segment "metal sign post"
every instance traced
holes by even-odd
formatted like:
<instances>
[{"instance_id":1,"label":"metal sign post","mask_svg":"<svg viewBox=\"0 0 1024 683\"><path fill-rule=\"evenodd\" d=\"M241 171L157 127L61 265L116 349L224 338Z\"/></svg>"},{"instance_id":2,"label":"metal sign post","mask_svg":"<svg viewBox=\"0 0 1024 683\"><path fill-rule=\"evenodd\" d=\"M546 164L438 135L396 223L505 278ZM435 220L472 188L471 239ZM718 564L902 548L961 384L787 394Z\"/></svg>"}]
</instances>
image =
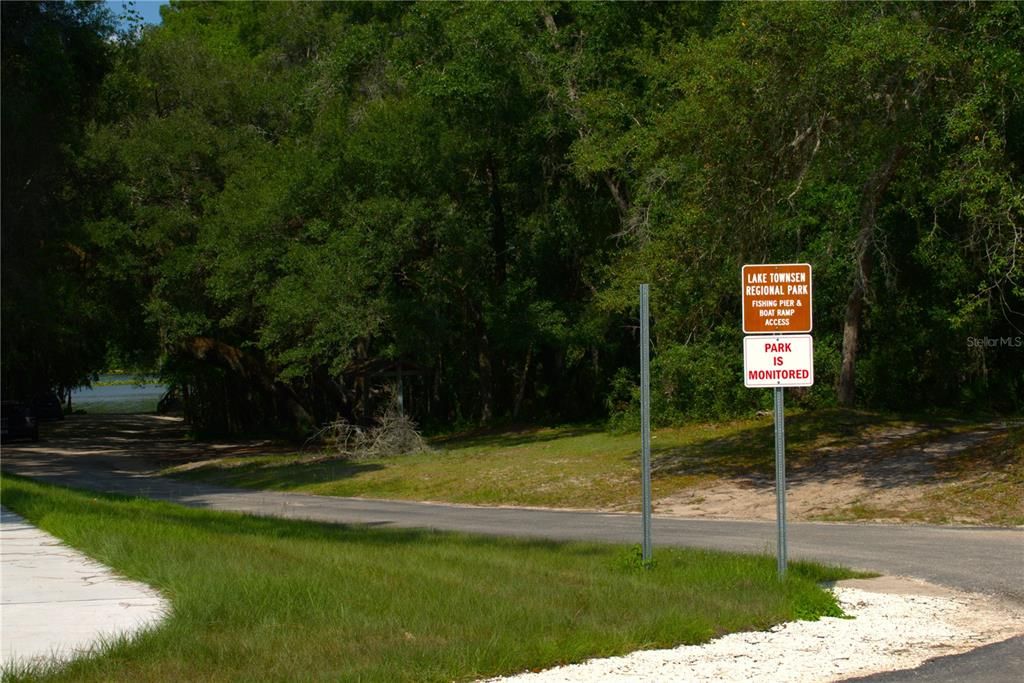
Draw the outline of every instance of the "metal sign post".
<instances>
[{"instance_id":1,"label":"metal sign post","mask_svg":"<svg viewBox=\"0 0 1024 683\"><path fill-rule=\"evenodd\" d=\"M774 390L775 457L776 494L777 510L777 566L780 579L785 577L787 568L786 510L785 446L784 413L783 396L784 388L777 386Z\"/></svg>"},{"instance_id":2,"label":"metal sign post","mask_svg":"<svg viewBox=\"0 0 1024 683\"><path fill-rule=\"evenodd\" d=\"M649 355L649 284L641 284L640 289L640 322L641 338L640 342L641 378L641 434L642 478L642 523L643 531L642 558L645 563L650 561L652 556L651 525L650 439L650 378Z\"/></svg>"}]
</instances>

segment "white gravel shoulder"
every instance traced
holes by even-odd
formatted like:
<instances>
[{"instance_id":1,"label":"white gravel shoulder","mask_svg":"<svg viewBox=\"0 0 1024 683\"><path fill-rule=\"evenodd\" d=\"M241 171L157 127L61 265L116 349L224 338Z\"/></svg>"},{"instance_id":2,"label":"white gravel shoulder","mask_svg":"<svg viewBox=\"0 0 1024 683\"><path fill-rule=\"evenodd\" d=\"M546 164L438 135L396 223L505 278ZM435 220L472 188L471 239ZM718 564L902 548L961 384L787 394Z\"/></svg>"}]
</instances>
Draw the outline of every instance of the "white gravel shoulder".
<instances>
[{"instance_id":1,"label":"white gravel shoulder","mask_svg":"<svg viewBox=\"0 0 1024 683\"><path fill-rule=\"evenodd\" d=\"M884 577L877 579L841 582L833 590L849 619L825 617L815 622L806 621L785 623L764 632L732 633L701 646L683 646L672 649L638 651L621 657L590 660L580 664L489 680L535 683L599 681L693 681L826 682L880 672L914 668L934 657L960 653L1024 633L1024 607L1007 605L983 595L952 591L913 579Z\"/></svg>"}]
</instances>

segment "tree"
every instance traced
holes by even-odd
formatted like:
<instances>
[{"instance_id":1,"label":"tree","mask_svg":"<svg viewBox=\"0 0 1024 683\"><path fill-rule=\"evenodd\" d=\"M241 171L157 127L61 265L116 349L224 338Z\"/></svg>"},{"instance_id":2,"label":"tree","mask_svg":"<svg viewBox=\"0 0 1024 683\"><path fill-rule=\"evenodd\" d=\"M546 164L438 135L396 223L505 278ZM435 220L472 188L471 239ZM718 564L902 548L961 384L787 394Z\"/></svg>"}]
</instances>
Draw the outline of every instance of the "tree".
<instances>
[{"instance_id":1,"label":"tree","mask_svg":"<svg viewBox=\"0 0 1024 683\"><path fill-rule=\"evenodd\" d=\"M1011 406L1022 399L1020 358L965 345L965 337L1006 336L1020 320L1021 10L1017 5L576 3L496 4L174 3L165 12L164 23L119 46L76 165L78 201L70 210L99 311L128 311L123 318L153 328L167 370L189 395L192 418L211 430L245 430L264 425L299 431L337 415L368 420L388 367L415 368L409 401L420 420L485 422L504 417L593 417L612 398L628 395L629 368L635 363L635 285L653 283L656 392L665 420L748 412L762 397L740 383L739 267L747 262L808 261L815 265L817 387L798 398L809 406L840 402L900 408L928 398L958 406L988 392Z\"/></svg>"},{"instance_id":2,"label":"tree","mask_svg":"<svg viewBox=\"0 0 1024 683\"><path fill-rule=\"evenodd\" d=\"M941 383L946 401L955 401L947 368L963 358L964 340L952 338L949 314L921 323L901 314L925 292L926 305L949 311L955 291L973 291L992 276L967 265L950 289L919 286L942 275L940 262L921 263L912 245L929 236L919 221L932 215L955 235L967 228L937 205L932 183L944 176L965 180L961 188L983 188L986 183L941 169L949 162L963 169L961 141L948 138L948 112L970 110L975 97L984 97L992 116L979 136L995 142L985 160L994 171L986 176L998 189L976 204L1004 215L1004 231L988 230L988 245L1001 255L1000 292L1012 290L1016 186L1019 169L1000 142L1010 136L1020 91L1012 76L1019 52L1011 47L1022 22L1015 6L807 5L733 6L721 15L715 34L667 45L639 59L647 84L644 101L617 135L580 141L576 157L591 169L608 167L626 179L634 219L627 224L629 242L604 301L615 309L626 307L639 280L656 282L655 311L670 344L738 348L735 275L743 262L806 260L816 265L816 318L821 382L834 381L840 403L850 404L855 397L854 367L866 354L873 369L867 394L903 397L882 402L895 406ZM940 333L943 360L914 377L913 360L882 369L885 348L919 349ZM946 244L969 263L974 238ZM868 308L876 331L865 355L864 325ZM898 315L901 323L883 330L873 321ZM716 393L735 383L729 366ZM683 411L693 405L684 394L678 398ZM665 360L693 355L665 353ZM910 271L928 279L913 282Z\"/></svg>"},{"instance_id":3,"label":"tree","mask_svg":"<svg viewBox=\"0 0 1024 683\"><path fill-rule=\"evenodd\" d=\"M115 317L105 301L105 283L97 278L81 223L82 186L88 183L77 173L76 156L83 148L85 127L96 105L100 85L111 63L113 47L107 40L114 32L112 17L102 5L88 3L40 2L36 3L4 3L0 8L2 19L2 97L3 101L2 192L3 265L2 270L2 385L5 396L26 397L37 392L80 385L103 364L107 350L104 333Z\"/></svg>"}]
</instances>

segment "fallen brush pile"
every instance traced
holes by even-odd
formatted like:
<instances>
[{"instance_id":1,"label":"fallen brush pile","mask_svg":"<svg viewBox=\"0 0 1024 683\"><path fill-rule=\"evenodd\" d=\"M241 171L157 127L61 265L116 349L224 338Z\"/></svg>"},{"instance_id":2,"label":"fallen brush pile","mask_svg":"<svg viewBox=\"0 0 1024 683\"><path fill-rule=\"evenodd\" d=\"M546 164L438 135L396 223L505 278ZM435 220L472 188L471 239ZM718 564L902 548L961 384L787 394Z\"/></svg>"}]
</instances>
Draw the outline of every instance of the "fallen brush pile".
<instances>
[{"instance_id":1,"label":"fallen brush pile","mask_svg":"<svg viewBox=\"0 0 1024 683\"><path fill-rule=\"evenodd\" d=\"M332 457L356 460L412 454L431 450L419 432L416 423L408 417L389 410L375 420L376 424L366 427L350 423L343 418L325 424L307 443L320 443L326 453Z\"/></svg>"}]
</instances>

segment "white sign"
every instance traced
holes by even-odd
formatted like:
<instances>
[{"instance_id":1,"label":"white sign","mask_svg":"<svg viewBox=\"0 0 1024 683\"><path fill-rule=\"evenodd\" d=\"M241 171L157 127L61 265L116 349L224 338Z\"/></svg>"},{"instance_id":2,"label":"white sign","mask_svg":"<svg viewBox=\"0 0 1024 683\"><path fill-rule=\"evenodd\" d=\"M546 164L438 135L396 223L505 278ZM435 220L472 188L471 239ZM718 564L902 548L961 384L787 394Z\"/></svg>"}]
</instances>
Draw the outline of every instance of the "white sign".
<instances>
[{"instance_id":1,"label":"white sign","mask_svg":"<svg viewBox=\"0 0 1024 683\"><path fill-rule=\"evenodd\" d=\"M744 336L744 383L746 387L804 387L813 385L813 338L804 334L796 335L770 335Z\"/></svg>"}]
</instances>

